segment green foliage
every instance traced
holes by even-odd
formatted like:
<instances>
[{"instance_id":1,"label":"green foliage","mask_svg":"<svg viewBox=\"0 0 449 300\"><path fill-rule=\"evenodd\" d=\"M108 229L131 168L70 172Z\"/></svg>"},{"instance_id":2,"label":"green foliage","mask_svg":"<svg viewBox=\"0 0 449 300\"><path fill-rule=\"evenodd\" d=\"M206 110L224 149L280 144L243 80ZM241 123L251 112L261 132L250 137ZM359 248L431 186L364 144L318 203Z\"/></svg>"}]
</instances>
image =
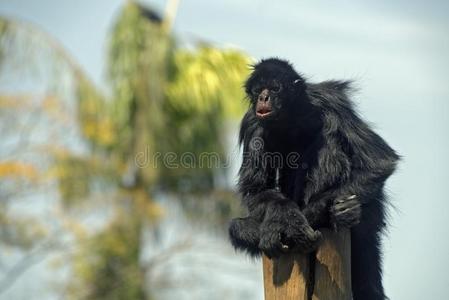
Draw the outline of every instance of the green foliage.
<instances>
[{"instance_id":1,"label":"green foliage","mask_svg":"<svg viewBox=\"0 0 449 300\"><path fill-rule=\"evenodd\" d=\"M120 173L117 168L117 162L110 160L105 161L104 157L93 154L86 156L75 155L64 151L54 151L52 153L55 163L50 172L58 181L58 187L62 202L65 208L70 208L89 199L91 194L93 194L99 190L104 193L111 189L117 189Z\"/></svg>"},{"instance_id":2,"label":"green foliage","mask_svg":"<svg viewBox=\"0 0 449 300\"><path fill-rule=\"evenodd\" d=\"M102 95L100 94L89 80L83 76L80 76L76 82L76 94L78 109L78 114L79 124L83 135L94 149L110 149L121 138L117 133L113 118L110 112L110 108Z\"/></svg>"},{"instance_id":3,"label":"green foliage","mask_svg":"<svg viewBox=\"0 0 449 300\"><path fill-rule=\"evenodd\" d=\"M46 228L42 226L41 222L37 219L29 216L24 216L8 212L4 206L5 205L0 205L0 245L18 249L28 249L33 247L41 239L45 238L47 233Z\"/></svg>"},{"instance_id":4,"label":"green foliage","mask_svg":"<svg viewBox=\"0 0 449 300\"><path fill-rule=\"evenodd\" d=\"M156 132L160 131L163 120L161 105L164 99L164 92L167 74L167 66L171 58L171 53L173 46L173 42L154 13L148 9L138 5L133 2L128 2L124 7L113 28L109 45L109 55L108 72L113 91L112 112L112 117L116 126L119 138L116 151L122 152L125 156L134 155L139 152L144 151L148 148L154 152L154 137ZM152 178L151 174L146 174L148 179Z\"/></svg>"},{"instance_id":5,"label":"green foliage","mask_svg":"<svg viewBox=\"0 0 449 300\"><path fill-rule=\"evenodd\" d=\"M226 133L226 121L241 115L244 109L244 96L241 86L249 71L249 58L241 52L236 50L223 50L204 46L196 50L179 50L175 53L173 67L173 74L166 91L167 97L163 107L166 118L166 125L160 139L159 148L162 153L171 152L177 153L179 168L165 168L161 164L162 172L161 179L164 185L172 190L207 191L214 188L213 178L219 171L219 165L215 165L215 158L222 163L226 160L225 156L224 137ZM196 168L183 168L180 163L182 153L190 153ZM206 165L208 161L212 163L212 167Z\"/></svg>"},{"instance_id":6,"label":"green foliage","mask_svg":"<svg viewBox=\"0 0 449 300\"><path fill-rule=\"evenodd\" d=\"M244 109L243 102L244 95L242 89L242 85L250 70L249 67L250 61L248 57L240 51L234 50L222 50L208 46L203 46L198 49L193 51L185 50L178 50L174 58L174 76L167 89L167 102L172 111L178 112L180 117L196 118L197 114L207 114L211 112L218 113L217 118L217 122L221 122L225 117L232 118L240 117Z\"/></svg>"},{"instance_id":7,"label":"green foliage","mask_svg":"<svg viewBox=\"0 0 449 300\"><path fill-rule=\"evenodd\" d=\"M140 253L141 225L138 219L130 218L125 218L120 214L104 229L90 238L89 242L85 243L74 259L74 270L78 280L74 281L70 288L70 294L73 299L111 300L134 299L146 299L144 284L144 279L145 275L142 268L139 265Z\"/></svg>"}]
</instances>

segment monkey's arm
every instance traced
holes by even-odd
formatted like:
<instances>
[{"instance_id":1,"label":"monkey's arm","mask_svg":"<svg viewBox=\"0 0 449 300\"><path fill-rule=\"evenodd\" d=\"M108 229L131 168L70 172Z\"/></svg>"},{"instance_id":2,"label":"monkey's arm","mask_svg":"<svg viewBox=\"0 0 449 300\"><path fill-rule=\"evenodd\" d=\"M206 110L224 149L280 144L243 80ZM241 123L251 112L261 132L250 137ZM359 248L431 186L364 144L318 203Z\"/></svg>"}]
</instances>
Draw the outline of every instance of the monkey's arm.
<instances>
[{"instance_id":1,"label":"monkey's arm","mask_svg":"<svg viewBox=\"0 0 449 300\"><path fill-rule=\"evenodd\" d=\"M247 211L247 216L242 218L236 218L231 221L229 228L229 234L231 242L236 249L243 250L253 256L258 256L261 252L261 248L269 252L268 247L260 247L261 240L261 236L269 237L261 232L261 225L267 215L268 206L274 206L275 203L284 203L291 202L281 193L277 191L270 186L270 170L266 168L262 163L262 154L256 151L248 152L249 147L244 147L244 153L242 165L239 174L239 180L238 185L239 191L242 196L242 203ZM279 241L279 234L278 232L273 240ZM280 243L274 243L276 248L281 247Z\"/></svg>"},{"instance_id":2,"label":"monkey's arm","mask_svg":"<svg viewBox=\"0 0 449 300\"><path fill-rule=\"evenodd\" d=\"M317 170L313 175L314 185L318 185L317 191L321 191L311 197L309 203L303 212L313 227L329 226L331 220L351 221L355 216L360 215L360 209L376 200L383 202L382 193L384 182L394 171L399 157L393 149L362 120L354 109L349 97L351 89L349 82L330 81L311 87L309 96L313 104L317 106L322 112L323 127L322 134L323 139L326 143L319 153Z\"/></svg>"},{"instance_id":3,"label":"monkey's arm","mask_svg":"<svg viewBox=\"0 0 449 300\"><path fill-rule=\"evenodd\" d=\"M242 202L247 209L249 214L255 217L261 222L263 218L267 205L274 202L281 202L290 201L281 193L275 190L275 169L267 163L267 155L264 151L263 129L260 127L252 127L254 115L249 111L243 119L242 122L239 141L243 146L243 157L241 167L239 171L238 190L242 197Z\"/></svg>"},{"instance_id":4,"label":"monkey's arm","mask_svg":"<svg viewBox=\"0 0 449 300\"><path fill-rule=\"evenodd\" d=\"M248 210L248 216L245 218L234 219L231 223L230 232L231 240L235 247L239 249L244 249L251 254L254 254L261 250L269 257L277 257L284 251L296 248L301 251L306 252L315 248L320 237L320 233L312 229L307 220L296 203L274 188L274 170L269 168L263 164L261 154L253 151L244 157L239 179L239 190L243 195L242 201Z\"/></svg>"},{"instance_id":5,"label":"monkey's arm","mask_svg":"<svg viewBox=\"0 0 449 300\"><path fill-rule=\"evenodd\" d=\"M320 236L319 232L312 230L297 204L278 191L274 187L274 170L264 162L263 148L258 146L258 132L256 131L252 138L243 140L244 150L243 160L239 175L238 189L242 197L242 201L248 212L248 217L232 220L229 229L230 238L235 248L245 250L252 255L258 255L261 250L269 256L277 256L285 249L297 246L304 250L314 247Z\"/></svg>"},{"instance_id":6,"label":"monkey's arm","mask_svg":"<svg viewBox=\"0 0 449 300\"><path fill-rule=\"evenodd\" d=\"M289 250L294 249L304 252L308 252L316 248L318 242L321 236L320 232L313 230L297 204L286 197L281 193L273 189L269 189L253 195L249 194L242 199L248 208L248 216L244 218L239 218L232 220L229 230L231 241L235 248L245 250L253 256L259 255L261 250L269 257L277 257L282 253Z\"/></svg>"},{"instance_id":7,"label":"monkey's arm","mask_svg":"<svg viewBox=\"0 0 449 300\"><path fill-rule=\"evenodd\" d=\"M312 227L316 229L326 227L340 228L343 227L349 228L359 223L361 215L363 204L367 204L374 199L376 194L382 189L383 183L380 178L371 177L372 174L356 172L347 183L322 193L318 194L312 197L308 205L304 208L303 213ZM377 181L380 179L381 183Z\"/></svg>"},{"instance_id":8,"label":"monkey's arm","mask_svg":"<svg viewBox=\"0 0 449 300\"><path fill-rule=\"evenodd\" d=\"M357 224L360 220L362 209L374 201L383 201L382 189L386 180L395 170L398 157L394 151L376 134L369 131L368 139L363 146L358 145L358 152L354 151L351 144L349 147L337 148L340 152L343 149L351 149L350 153L345 153L346 157L350 157L348 171L344 171L334 178L346 178L339 182L334 182L327 190L312 197L303 212L309 222L313 228L328 227L350 227Z\"/></svg>"},{"instance_id":9,"label":"monkey's arm","mask_svg":"<svg viewBox=\"0 0 449 300\"><path fill-rule=\"evenodd\" d=\"M231 221L229 228L229 234L231 242L236 249L243 250L254 256L260 255L260 250L259 246L260 240L260 225L263 221L268 203L274 201L283 201L285 197L280 193L277 192L269 186L270 178L270 171L263 162L263 142L260 128L251 128L248 124L248 119L252 117L248 112L243 119L240 134L240 143L243 144L243 158L241 167L239 173L238 190L242 197L242 203L247 211L247 216L242 218L236 218Z\"/></svg>"}]
</instances>

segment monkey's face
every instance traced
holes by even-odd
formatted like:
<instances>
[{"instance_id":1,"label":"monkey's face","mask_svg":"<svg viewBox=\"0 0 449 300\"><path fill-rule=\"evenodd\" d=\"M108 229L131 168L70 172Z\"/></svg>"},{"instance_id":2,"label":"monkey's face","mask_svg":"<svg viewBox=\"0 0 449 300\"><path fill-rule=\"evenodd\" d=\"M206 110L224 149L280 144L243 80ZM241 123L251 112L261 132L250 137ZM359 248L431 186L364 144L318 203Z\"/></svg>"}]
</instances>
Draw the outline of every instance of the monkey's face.
<instances>
[{"instance_id":1,"label":"monkey's face","mask_svg":"<svg viewBox=\"0 0 449 300\"><path fill-rule=\"evenodd\" d=\"M251 89L249 96L251 100L256 117L261 120L270 118L274 120L282 108L282 104L281 93L283 89L281 83L275 80L271 80L267 82L257 82Z\"/></svg>"},{"instance_id":2,"label":"monkey's face","mask_svg":"<svg viewBox=\"0 0 449 300\"><path fill-rule=\"evenodd\" d=\"M259 121L264 123L271 124L284 121L290 117L298 104L297 102L298 96L303 88L303 80L293 69L287 62L275 59L268 60L264 60L255 66L253 72L248 79L245 85L247 96L251 103L251 108Z\"/></svg>"}]
</instances>

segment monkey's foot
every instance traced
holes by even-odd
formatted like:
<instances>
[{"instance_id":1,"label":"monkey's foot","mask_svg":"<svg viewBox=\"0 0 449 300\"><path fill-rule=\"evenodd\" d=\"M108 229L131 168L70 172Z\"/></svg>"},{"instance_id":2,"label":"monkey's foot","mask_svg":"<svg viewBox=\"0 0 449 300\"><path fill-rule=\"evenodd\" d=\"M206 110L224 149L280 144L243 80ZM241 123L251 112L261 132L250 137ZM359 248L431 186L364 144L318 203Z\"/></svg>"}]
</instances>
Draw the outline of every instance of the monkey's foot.
<instances>
[{"instance_id":1,"label":"monkey's foot","mask_svg":"<svg viewBox=\"0 0 449 300\"><path fill-rule=\"evenodd\" d=\"M269 257L277 257L286 252L291 251L297 251L307 253L314 250L317 246L321 237L321 233L312 229L299 209L294 206L284 206L283 209L268 210L265 220L262 223L260 229L260 237L259 248Z\"/></svg>"},{"instance_id":2,"label":"monkey's foot","mask_svg":"<svg viewBox=\"0 0 449 300\"><path fill-rule=\"evenodd\" d=\"M231 242L235 249L245 251L252 256L256 256L260 255L260 250L258 246L260 240L259 223L257 220L251 217L246 217L244 218L237 218L232 220L229 227L229 235Z\"/></svg>"},{"instance_id":3,"label":"monkey's foot","mask_svg":"<svg viewBox=\"0 0 449 300\"><path fill-rule=\"evenodd\" d=\"M308 253L314 251L318 246L322 236L320 231L312 229L308 224L305 224L297 228L293 227L289 228L281 235L281 243L287 246L289 251L297 251L303 253Z\"/></svg>"}]
</instances>

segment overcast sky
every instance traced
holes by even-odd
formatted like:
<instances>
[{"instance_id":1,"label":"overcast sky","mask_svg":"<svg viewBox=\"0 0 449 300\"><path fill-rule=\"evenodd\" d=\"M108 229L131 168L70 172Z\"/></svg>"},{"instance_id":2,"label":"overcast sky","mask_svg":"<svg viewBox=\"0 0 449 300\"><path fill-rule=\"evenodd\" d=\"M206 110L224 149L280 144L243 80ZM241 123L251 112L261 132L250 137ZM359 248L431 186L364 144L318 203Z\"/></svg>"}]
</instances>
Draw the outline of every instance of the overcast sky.
<instances>
[{"instance_id":1,"label":"overcast sky","mask_svg":"<svg viewBox=\"0 0 449 300\"><path fill-rule=\"evenodd\" d=\"M293 62L298 70L314 81L332 78L348 78L356 80L360 89L356 98L362 115L376 126L377 130L403 157L400 169L389 182L388 187L396 210L392 210L391 231L385 242L385 285L389 296L394 300L448 299L449 290L449 210L448 206L449 86L449 2L445 1L314 1L231 0L223 1L197 0L181 0L175 26L175 34L184 41L205 40L220 46L238 47L256 59L271 56L286 58ZM97 83L103 84L103 75L105 41L111 21L124 0L81 1L19 0L10 1L0 0L0 13L33 22L60 40ZM145 1L162 12L166 1L159 1Z\"/></svg>"}]
</instances>

